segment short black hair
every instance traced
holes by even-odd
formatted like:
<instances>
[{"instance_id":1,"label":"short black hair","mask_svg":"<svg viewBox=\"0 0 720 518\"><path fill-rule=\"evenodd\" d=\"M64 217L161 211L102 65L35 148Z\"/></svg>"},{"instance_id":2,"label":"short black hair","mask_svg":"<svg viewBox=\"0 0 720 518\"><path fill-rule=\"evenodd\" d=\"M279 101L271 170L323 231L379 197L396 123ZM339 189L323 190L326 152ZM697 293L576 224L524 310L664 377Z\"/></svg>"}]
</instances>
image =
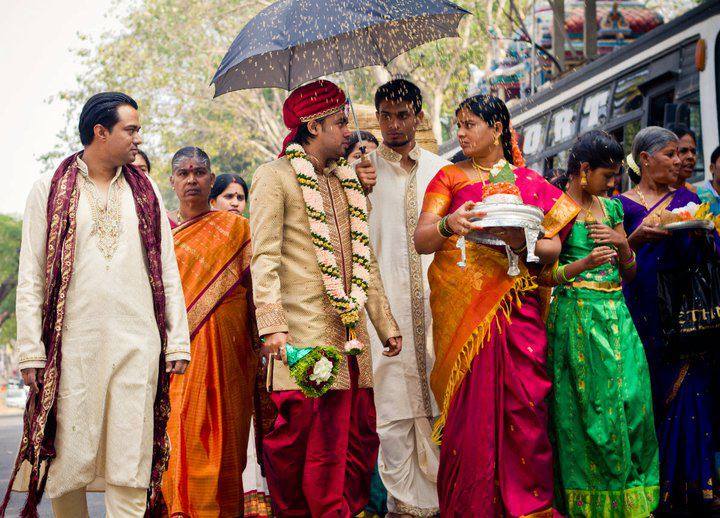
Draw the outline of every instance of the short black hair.
<instances>
[{"instance_id":1,"label":"short black hair","mask_svg":"<svg viewBox=\"0 0 720 518\"><path fill-rule=\"evenodd\" d=\"M142 157L147 165L147 170L149 174L151 170L151 162L148 156L143 150L139 149L138 148L138 152Z\"/></svg>"},{"instance_id":2,"label":"short black hair","mask_svg":"<svg viewBox=\"0 0 720 518\"><path fill-rule=\"evenodd\" d=\"M697 144L697 140L696 133L687 126L683 124L670 124L665 128L676 134L679 140L686 135L690 135L694 142Z\"/></svg>"},{"instance_id":3,"label":"short black hair","mask_svg":"<svg viewBox=\"0 0 720 518\"><path fill-rule=\"evenodd\" d=\"M346 160L353 151L355 147L359 142L358 135L358 131L353 131L348 141L348 145L346 149L344 156ZM360 135L364 142L369 142L375 144L376 147L380 144L377 139L370 131L361 130Z\"/></svg>"},{"instance_id":4,"label":"short black hair","mask_svg":"<svg viewBox=\"0 0 720 518\"><path fill-rule=\"evenodd\" d=\"M94 136L94 129L95 125L99 124L111 131L119 119L117 111L119 106L128 105L137 110L138 108L136 101L126 94L119 92L103 92L93 95L85 104L81 112L78 126L81 143L86 146L92 143Z\"/></svg>"},{"instance_id":5,"label":"short black hair","mask_svg":"<svg viewBox=\"0 0 720 518\"><path fill-rule=\"evenodd\" d=\"M600 167L612 168L623 163L624 155L623 148L613 136L606 132L601 130L591 130L578 137L571 150L568 157L567 168L567 173L571 175L576 175L580 174L581 163L587 162L591 170Z\"/></svg>"},{"instance_id":6,"label":"short black hair","mask_svg":"<svg viewBox=\"0 0 720 518\"><path fill-rule=\"evenodd\" d=\"M210 200L216 200L225 190L230 184L235 183L239 184L242 188L247 201L249 189L247 185L240 175L228 173L218 175L215 180L211 189L209 197Z\"/></svg>"},{"instance_id":7,"label":"short black hair","mask_svg":"<svg viewBox=\"0 0 720 518\"><path fill-rule=\"evenodd\" d=\"M309 130L307 122L302 122L298 127L295 137L292 139L291 143L302 145L306 145L315 137ZM314 119L322 125L328 116Z\"/></svg>"},{"instance_id":8,"label":"short black hair","mask_svg":"<svg viewBox=\"0 0 720 518\"><path fill-rule=\"evenodd\" d=\"M409 81L404 79L396 79L388 82L379 87L375 94L374 102L376 110L380 111L380 105L382 101L400 102L408 102L413 108L415 115L419 114L422 110L423 100L421 90L416 85Z\"/></svg>"},{"instance_id":9,"label":"short black hair","mask_svg":"<svg viewBox=\"0 0 720 518\"><path fill-rule=\"evenodd\" d=\"M720 146L717 146L711 154L710 161L711 164L716 164L718 160L719 158L720 160Z\"/></svg>"}]
</instances>

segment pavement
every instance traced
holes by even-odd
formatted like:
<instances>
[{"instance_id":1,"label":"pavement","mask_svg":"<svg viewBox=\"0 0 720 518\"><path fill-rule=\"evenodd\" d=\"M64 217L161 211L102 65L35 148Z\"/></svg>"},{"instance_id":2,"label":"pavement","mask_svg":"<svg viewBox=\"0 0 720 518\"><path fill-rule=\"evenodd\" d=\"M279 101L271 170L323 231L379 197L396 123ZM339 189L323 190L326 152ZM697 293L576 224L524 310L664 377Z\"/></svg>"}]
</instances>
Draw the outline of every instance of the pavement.
<instances>
[{"instance_id":1,"label":"pavement","mask_svg":"<svg viewBox=\"0 0 720 518\"><path fill-rule=\"evenodd\" d=\"M22 411L17 409L9 409L4 406L4 402L0 402L0 502L4 495L15 460L22 431ZM87 497L89 513L92 518L105 516L103 497L104 493L88 493ZM13 493L6 514L8 518L18 517L25 500L25 493ZM43 498L38 511L40 518L53 518L49 498Z\"/></svg>"}]
</instances>

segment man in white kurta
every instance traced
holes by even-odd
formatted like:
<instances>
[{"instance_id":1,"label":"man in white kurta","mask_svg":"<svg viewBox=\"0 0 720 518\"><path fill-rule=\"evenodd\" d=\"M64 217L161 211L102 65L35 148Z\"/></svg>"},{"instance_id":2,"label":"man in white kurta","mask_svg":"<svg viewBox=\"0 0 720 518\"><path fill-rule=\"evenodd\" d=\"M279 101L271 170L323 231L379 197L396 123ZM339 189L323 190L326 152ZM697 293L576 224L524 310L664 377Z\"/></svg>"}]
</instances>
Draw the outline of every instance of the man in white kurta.
<instances>
[{"instance_id":1,"label":"man in white kurta","mask_svg":"<svg viewBox=\"0 0 720 518\"><path fill-rule=\"evenodd\" d=\"M85 488L106 488L107 516L142 516L150 480L153 445L153 407L156 395L161 341L155 317L146 257L138 227L138 218L133 194L119 166L105 195L91 177L85 162L79 157L77 183L80 192L76 220L76 241L73 272L66 298L66 311L62 334L62 365L57 403L56 457L50 464L46 493L52 499L55 516L83 516L87 514ZM16 310L21 369L43 369L46 359L45 347L41 340L45 274L47 221L46 214L52 175L47 175L35 182L28 199L23 222ZM169 223L157 188L153 183L160 205L162 278L165 291L167 340L166 361L190 360L189 336L185 306Z\"/></svg>"},{"instance_id":2,"label":"man in white kurta","mask_svg":"<svg viewBox=\"0 0 720 518\"><path fill-rule=\"evenodd\" d=\"M388 493L388 510L395 515L418 516L433 516L439 512L436 484L439 455L438 449L431 439L432 425L439 412L429 386L429 378L434 360L427 270L432 260L432 255L419 256L414 250L413 237L427 184L448 161L420 147L415 143L415 132L422 118L422 99L416 86L404 80L395 80L381 87L376 95L376 106L384 142L368 157L375 170L376 180L369 195L371 209L369 217L371 241L385 286L391 309L407 344L396 358L382 358L382 344L376 335L370 334L374 362L375 398L377 413L377 429L380 439L379 472Z\"/></svg>"}]
</instances>

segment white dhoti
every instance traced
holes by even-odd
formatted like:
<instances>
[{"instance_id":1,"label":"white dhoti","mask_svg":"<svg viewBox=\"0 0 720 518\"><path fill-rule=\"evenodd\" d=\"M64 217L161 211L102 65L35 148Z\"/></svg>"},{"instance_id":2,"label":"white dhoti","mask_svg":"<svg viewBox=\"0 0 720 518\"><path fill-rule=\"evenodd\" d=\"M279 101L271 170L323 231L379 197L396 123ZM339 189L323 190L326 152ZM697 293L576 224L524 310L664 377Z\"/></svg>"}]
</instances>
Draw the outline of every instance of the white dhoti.
<instances>
[{"instance_id":1,"label":"white dhoti","mask_svg":"<svg viewBox=\"0 0 720 518\"><path fill-rule=\"evenodd\" d=\"M104 501L107 518L143 518L146 510L147 491L143 489L115 486L107 484L105 488L105 496ZM85 488L74 490L59 497L51 499L51 505L55 518L89 518Z\"/></svg>"},{"instance_id":2,"label":"white dhoti","mask_svg":"<svg viewBox=\"0 0 720 518\"><path fill-rule=\"evenodd\" d=\"M391 512L421 517L436 515L439 511L436 484L439 461L439 451L431 439L432 423L425 417L391 422L377 427L380 442L379 469L381 478L388 492L388 510Z\"/></svg>"},{"instance_id":3,"label":"white dhoti","mask_svg":"<svg viewBox=\"0 0 720 518\"><path fill-rule=\"evenodd\" d=\"M369 217L370 237L390 306L403 335L403 350L394 358L382 357L383 345L371 330L371 348L373 356L374 391L377 414L377 429L380 439L379 472L388 493L388 509L392 512L417 516L434 516L439 512L436 482L439 459L439 449L431 440L432 425L439 412L429 386L429 379L434 357L427 271L433 256L418 256L414 249L413 238L426 186L447 161L417 146L409 155L417 163L409 173L400 166L400 155L382 145L369 156L377 171L377 184L369 197L372 208Z\"/></svg>"}]
</instances>

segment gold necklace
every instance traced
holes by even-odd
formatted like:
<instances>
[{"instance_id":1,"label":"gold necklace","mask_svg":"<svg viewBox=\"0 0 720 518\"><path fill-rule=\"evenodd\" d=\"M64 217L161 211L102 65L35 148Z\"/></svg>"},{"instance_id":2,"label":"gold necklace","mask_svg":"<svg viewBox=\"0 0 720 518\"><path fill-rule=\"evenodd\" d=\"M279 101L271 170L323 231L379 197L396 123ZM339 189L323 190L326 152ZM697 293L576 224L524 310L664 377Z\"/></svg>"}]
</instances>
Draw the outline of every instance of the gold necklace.
<instances>
[{"instance_id":1,"label":"gold necklace","mask_svg":"<svg viewBox=\"0 0 720 518\"><path fill-rule=\"evenodd\" d=\"M585 216L584 221L587 223L593 223L597 221L593 214L592 214L591 210L595 201L595 196L591 194L591 198L589 203L587 207L583 207L582 209L585 213Z\"/></svg>"},{"instance_id":2,"label":"gold necklace","mask_svg":"<svg viewBox=\"0 0 720 518\"><path fill-rule=\"evenodd\" d=\"M472 162L473 168L474 168L479 171L481 171L490 172L492 169L492 165L491 167L487 167L480 164L476 162L475 158L472 158Z\"/></svg>"},{"instance_id":3,"label":"gold necklace","mask_svg":"<svg viewBox=\"0 0 720 518\"><path fill-rule=\"evenodd\" d=\"M644 196L638 185L635 189L636 192L641 203L646 210L650 210L647 204Z\"/></svg>"},{"instance_id":4,"label":"gold necklace","mask_svg":"<svg viewBox=\"0 0 720 518\"><path fill-rule=\"evenodd\" d=\"M489 168L476 163L474 157L471 161L472 166L481 182L483 187L484 187L487 182L486 175L489 177L489 171L493 168L489 167Z\"/></svg>"}]
</instances>

